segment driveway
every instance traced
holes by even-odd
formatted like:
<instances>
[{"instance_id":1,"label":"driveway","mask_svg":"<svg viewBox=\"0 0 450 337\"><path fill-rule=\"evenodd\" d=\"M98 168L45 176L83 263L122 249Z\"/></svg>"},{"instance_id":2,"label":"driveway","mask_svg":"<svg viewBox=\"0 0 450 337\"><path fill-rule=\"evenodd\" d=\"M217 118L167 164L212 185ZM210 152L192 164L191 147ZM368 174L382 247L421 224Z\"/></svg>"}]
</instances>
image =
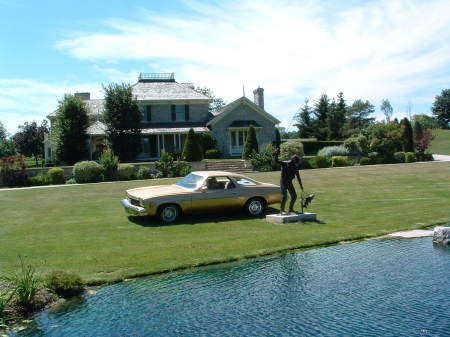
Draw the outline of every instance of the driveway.
<instances>
[{"instance_id":1,"label":"driveway","mask_svg":"<svg viewBox=\"0 0 450 337\"><path fill-rule=\"evenodd\" d=\"M449 155L445 155L433 154L433 159L436 161L450 161L450 157Z\"/></svg>"}]
</instances>

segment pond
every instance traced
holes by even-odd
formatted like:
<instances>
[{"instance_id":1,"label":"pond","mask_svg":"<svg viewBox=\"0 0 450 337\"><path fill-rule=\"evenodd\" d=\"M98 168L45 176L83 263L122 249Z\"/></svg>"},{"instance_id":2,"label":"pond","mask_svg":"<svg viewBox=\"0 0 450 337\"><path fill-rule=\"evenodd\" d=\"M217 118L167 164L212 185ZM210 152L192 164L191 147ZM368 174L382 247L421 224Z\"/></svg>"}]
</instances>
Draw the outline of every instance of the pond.
<instances>
[{"instance_id":1,"label":"pond","mask_svg":"<svg viewBox=\"0 0 450 337\"><path fill-rule=\"evenodd\" d=\"M86 295L84 300L75 302L56 312L45 311L36 315L36 328L23 331L17 336L302 336L310 335L335 336L450 336L450 248L439 245L433 245L430 238L414 239L379 239L291 253L269 258L215 266L101 287L95 295Z\"/></svg>"}]
</instances>

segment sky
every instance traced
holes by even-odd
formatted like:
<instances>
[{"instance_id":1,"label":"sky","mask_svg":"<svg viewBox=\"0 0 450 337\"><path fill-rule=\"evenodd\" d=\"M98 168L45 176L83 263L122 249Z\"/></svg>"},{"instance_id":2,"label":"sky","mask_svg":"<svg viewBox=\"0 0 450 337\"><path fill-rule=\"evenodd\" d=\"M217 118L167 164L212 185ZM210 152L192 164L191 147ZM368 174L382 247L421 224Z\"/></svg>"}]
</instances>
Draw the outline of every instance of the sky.
<instances>
[{"instance_id":1,"label":"sky","mask_svg":"<svg viewBox=\"0 0 450 337\"><path fill-rule=\"evenodd\" d=\"M0 120L10 133L16 132L19 125L26 121L39 121L56 109L58 102L66 93L91 92L91 98L103 98L102 85L115 82L135 83L140 72L174 72L177 82L193 82L197 86L211 88L216 95L230 102L245 94L252 100L252 91L259 86L264 88L266 110L281 121L281 126L293 129L292 119L307 98L312 105L323 92L333 98L341 90L349 105L356 99L369 100L376 108L376 117L380 120L384 118L379 108L382 99L389 99L394 109L394 117L402 118L410 112L428 114L435 97L450 86L450 0L370 0L364 1L346 0L297 1L233 0L222 1L166 0L91 1L79 0L0 0Z\"/></svg>"}]
</instances>

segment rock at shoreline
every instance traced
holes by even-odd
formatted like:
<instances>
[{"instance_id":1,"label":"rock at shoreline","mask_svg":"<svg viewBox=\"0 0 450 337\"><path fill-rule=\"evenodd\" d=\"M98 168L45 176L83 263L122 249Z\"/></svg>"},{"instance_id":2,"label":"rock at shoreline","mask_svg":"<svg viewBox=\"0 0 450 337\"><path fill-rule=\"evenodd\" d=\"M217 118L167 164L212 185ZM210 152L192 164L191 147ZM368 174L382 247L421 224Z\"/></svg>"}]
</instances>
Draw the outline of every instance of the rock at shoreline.
<instances>
[{"instance_id":1,"label":"rock at shoreline","mask_svg":"<svg viewBox=\"0 0 450 337\"><path fill-rule=\"evenodd\" d=\"M434 228L433 242L440 243L448 245L450 245L450 227L440 226L438 226Z\"/></svg>"}]
</instances>

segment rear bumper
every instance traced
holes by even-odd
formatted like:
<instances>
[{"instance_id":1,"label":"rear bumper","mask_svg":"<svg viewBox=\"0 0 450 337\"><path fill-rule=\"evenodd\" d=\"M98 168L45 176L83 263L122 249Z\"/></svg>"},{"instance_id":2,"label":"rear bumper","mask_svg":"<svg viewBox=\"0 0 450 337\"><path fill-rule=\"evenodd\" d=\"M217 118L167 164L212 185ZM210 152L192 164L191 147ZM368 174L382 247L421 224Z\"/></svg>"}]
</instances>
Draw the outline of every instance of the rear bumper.
<instances>
[{"instance_id":1,"label":"rear bumper","mask_svg":"<svg viewBox=\"0 0 450 337\"><path fill-rule=\"evenodd\" d=\"M127 213L133 215L148 215L148 213L146 209L142 207L137 206L130 204L128 200L127 199L123 199L120 201L126 212Z\"/></svg>"}]
</instances>

